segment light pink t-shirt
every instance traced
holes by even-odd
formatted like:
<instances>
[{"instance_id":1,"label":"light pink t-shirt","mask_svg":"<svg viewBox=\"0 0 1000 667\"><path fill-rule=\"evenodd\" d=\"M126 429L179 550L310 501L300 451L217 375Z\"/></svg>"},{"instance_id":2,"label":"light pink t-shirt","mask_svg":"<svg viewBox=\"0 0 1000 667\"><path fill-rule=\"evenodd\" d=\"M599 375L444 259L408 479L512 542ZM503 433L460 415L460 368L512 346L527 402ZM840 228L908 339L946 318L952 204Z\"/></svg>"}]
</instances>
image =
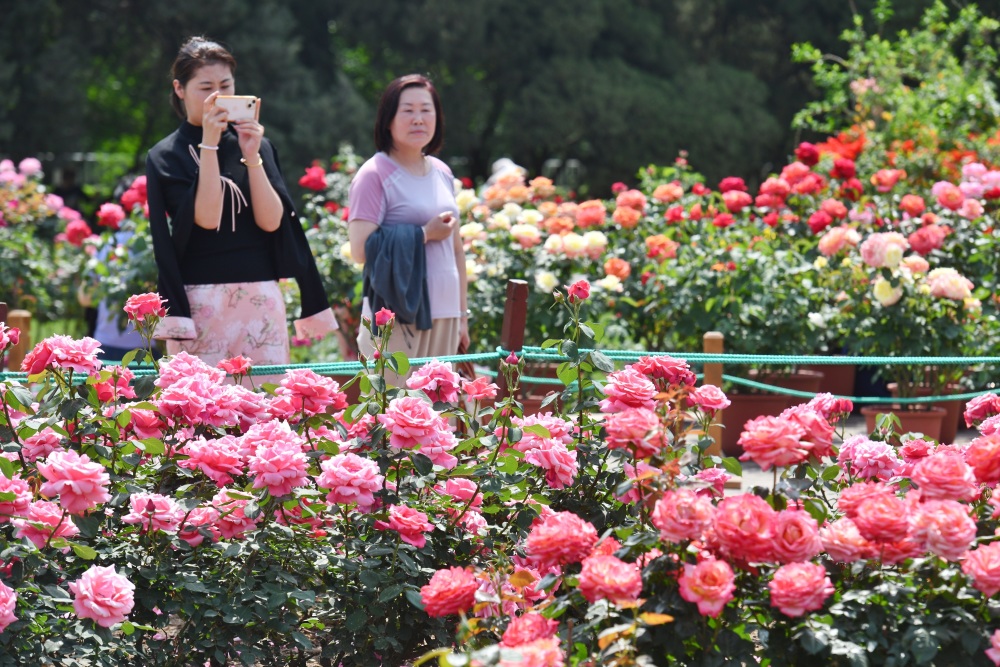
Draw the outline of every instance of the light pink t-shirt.
<instances>
[{"instance_id":1,"label":"light pink t-shirt","mask_svg":"<svg viewBox=\"0 0 1000 667\"><path fill-rule=\"evenodd\" d=\"M363 164L353 178L349 192L349 221L366 220L380 225L407 224L424 225L430 219L444 211L450 211L457 217L459 213L454 194L454 177L449 167L437 158L427 157L432 167L426 176L416 176L400 166L385 153L379 152ZM429 295L432 319L461 317L459 276L452 237L441 241L430 241L425 244L427 271L426 279ZM367 299L363 305L363 314L371 317Z\"/></svg>"}]
</instances>

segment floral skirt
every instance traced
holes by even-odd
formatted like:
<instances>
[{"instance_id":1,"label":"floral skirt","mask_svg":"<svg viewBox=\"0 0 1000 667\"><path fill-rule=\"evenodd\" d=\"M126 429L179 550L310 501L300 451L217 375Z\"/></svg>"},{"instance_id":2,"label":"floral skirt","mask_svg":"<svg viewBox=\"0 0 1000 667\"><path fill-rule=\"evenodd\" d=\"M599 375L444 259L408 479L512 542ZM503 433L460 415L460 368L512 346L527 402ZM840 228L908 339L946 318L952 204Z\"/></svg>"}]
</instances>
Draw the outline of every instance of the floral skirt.
<instances>
[{"instance_id":1,"label":"floral skirt","mask_svg":"<svg viewBox=\"0 0 1000 667\"><path fill-rule=\"evenodd\" d=\"M282 294L276 281L250 282L184 286L197 334L194 340L167 340L167 353L172 355L184 350L213 366L220 361L241 355L251 359L254 365L280 365L289 363L290 358L288 329L285 306Z\"/></svg>"}]
</instances>

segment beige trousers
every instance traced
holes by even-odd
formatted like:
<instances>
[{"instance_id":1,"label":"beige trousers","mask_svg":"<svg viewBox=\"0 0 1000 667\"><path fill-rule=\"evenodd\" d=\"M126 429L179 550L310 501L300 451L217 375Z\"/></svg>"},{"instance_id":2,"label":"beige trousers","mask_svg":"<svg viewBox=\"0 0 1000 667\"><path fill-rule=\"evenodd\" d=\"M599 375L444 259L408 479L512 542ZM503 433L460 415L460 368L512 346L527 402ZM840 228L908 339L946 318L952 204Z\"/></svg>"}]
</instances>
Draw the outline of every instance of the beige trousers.
<instances>
[{"instance_id":1,"label":"beige trousers","mask_svg":"<svg viewBox=\"0 0 1000 667\"><path fill-rule=\"evenodd\" d=\"M397 323L395 324L386 349L387 354L402 352L410 359L425 357L440 357L458 354L461 322L460 318L432 319L432 329L420 331L413 326ZM357 340L359 352L367 358L371 358L375 351L374 341L368 328L363 325L359 327ZM405 381L410 373L402 376L387 370L385 379L390 386L405 387Z\"/></svg>"}]
</instances>

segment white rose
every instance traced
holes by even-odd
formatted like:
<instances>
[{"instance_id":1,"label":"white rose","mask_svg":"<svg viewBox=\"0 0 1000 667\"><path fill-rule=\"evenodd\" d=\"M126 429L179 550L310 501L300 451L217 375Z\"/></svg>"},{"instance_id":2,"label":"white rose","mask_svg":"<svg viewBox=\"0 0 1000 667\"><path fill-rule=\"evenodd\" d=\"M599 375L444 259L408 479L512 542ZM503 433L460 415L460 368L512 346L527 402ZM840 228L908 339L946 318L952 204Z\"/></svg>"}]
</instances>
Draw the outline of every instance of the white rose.
<instances>
[{"instance_id":1,"label":"white rose","mask_svg":"<svg viewBox=\"0 0 1000 667\"><path fill-rule=\"evenodd\" d=\"M585 238L574 232L570 232L562 237L562 249L568 258L578 257L585 253L588 248L587 242Z\"/></svg>"},{"instance_id":2,"label":"white rose","mask_svg":"<svg viewBox=\"0 0 1000 667\"><path fill-rule=\"evenodd\" d=\"M895 244L890 244L885 250L885 266L892 268L898 267L903 257L903 248Z\"/></svg>"},{"instance_id":3,"label":"white rose","mask_svg":"<svg viewBox=\"0 0 1000 667\"><path fill-rule=\"evenodd\" d=\"M510 235L523 247L527 248L538 244L541 239L541 234L537 228L529 225L517 224L510 228Z\"/></svg>"},{"instance_id":4,"label":"white rose","mask_svg":"<svg viewBox=\"0 0 1000 667\"><path fill-rule=\"evenodd\" d=\"M617 276L609 275L597 281L594 283L603 289L609 292L623 292L623 287L621 281Z\"/></svg>"},{"instance_id":5,"label":"white rose","mask_svg":"<svg viewBox=\"0 0 1000 667\"><path fill-rule=\"evenodd\" d=\"M558 254L562 252L563 248L563 241L561 236L557 235L550 235L546 240L543 247L550 254Z\"/></svg>"},{"instance_id":6,"label":"white rose","mask_svg":"<svg viewBox=\"0 0 1000 667\"><path fill-rule=\"evenodd\" d=\"M873 294L883 307L888 307L897 303L903 295L903 290L899 287L893 287L891 283L884 278L880 277L875 280L873 287Z\"/></svg>"},{"instance_id":7,"label":"white rose","mask_svg":"<svg viewBox=\"0 0 1000 667\"><path fill-rule=\"evenodd\" d=\"M511 218L500 211L492 216L489 222L490 229L504 229L506 230L511 229Z\"/></svg>"},{"instance_id":8,"label":"white rose","mask_svg":"<svg viewBox=\"0 0 1000 667\"><path fill-rule=\"evenodd\" d=\"M460 235L463 240L471 241L472 240L484 240L486 237L486 232L484 227L481 223L473 222L460 226Z\"/></svg>"},{"instance_id":9,"label":"white rose","mask_svg":"<svg viewBox=\"0 0 1000 667\"><path fill-rule=\"evenodd\" d=\"M809 324L814 328L826 328L826 320L822 314L817 312L810 312L807 317Z\"/></svg>"},{"instance_id":10,"label":"white rose","mask_svg":"<svg viewBox=\"0 0 1000 667\"><path fill-rule=\"evenodd\" d=\"M537 226L541 223L544 218L541 212L535 209L528 209L522 211L517 217L518 222L525 224L529 224Z\"/></svg>"},{"instance_id":11,"label":"white rose","mask_svg":"<svg viewBox=\"0 0 1000 667\"><path fill-rule=\"evenodd\" d=\"M475 281L482 269L482 268L475 260L467 259L466 262L466 272L468 281L471 282Z\"/></svg>"},{"instance_id":12,"label":"white rose","mask_svg":"<svg viewBox=\"0 0 1000 667\"><path fill-rule=\"evenodd\" d=\"M598 249L602 250L607 247L608 240L605 234L599 231L588 231L582 237L588 249Z\"/></svg>"},{"instance_id":13,"label":"white rose","mask_svg":"<svg viewBox=\"0 0 1000 667\"><path fill-rule=\"evenodd\" d=\"M465 189L458 192L456 196L456 202L461 212L465 213L472 209L479 201L474 190L470 189Z\"/></svg>"},{"instance_id":14,"label":"white rose","mask_svg":"<svg viewBox=\"0 0 1000 667\"><path fill-rule=\"evenodd\" d=\"M551 293L559 285L559 281L555 274L549 271L540 271L535 273L535 283L537 288L544 293Z\"/></svg>"},{"instance_id":15,"label":"white rose","mask_svg":"<svg viewBox=\"0 0 1000 667\"><path fill-rule=\"evenodd\" d=\"M511 202L507 202L501 209L502 213L512 219L516 219L520 215L522 211L522 207L518 204Z\"/></svg>"}]
</instances>

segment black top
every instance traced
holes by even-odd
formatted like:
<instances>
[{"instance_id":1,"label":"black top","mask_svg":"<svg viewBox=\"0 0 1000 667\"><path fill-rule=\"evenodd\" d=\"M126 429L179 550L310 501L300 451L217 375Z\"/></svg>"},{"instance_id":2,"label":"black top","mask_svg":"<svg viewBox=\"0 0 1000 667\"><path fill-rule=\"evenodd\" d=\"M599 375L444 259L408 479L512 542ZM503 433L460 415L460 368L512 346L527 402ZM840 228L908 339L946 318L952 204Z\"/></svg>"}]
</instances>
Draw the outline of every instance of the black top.
<instances>
[{"instance_id":1,"label":"black top","mask_svg":"<svg viewBox=\"0 0 1000 667\"><path fill-rule=\"evenodd\" d=\"M315 262L281 174L276 151L266 138L261 142L260 153L268 179L283 203L285 212L279 230L267 233L256 225L250 200L248 167L240 162L242 155L235 130L228 128L220 138L218 156L221 176L231 179L247 201L237 204L230 187L224 189L222 219L218 230L206 230L194 224L194 202L198 184L198 166L191 150L197 155L202 129L186 122L149 151L146 163L150 225L159 274L158 287L161 296L166 298L170 316L191 317L184 285L266 281L294 277L299 285L302 301L301 318L307 317L327 309L329 305ZM234 230L232 213L237 208Z\"/></svg>"}]
</instances>

